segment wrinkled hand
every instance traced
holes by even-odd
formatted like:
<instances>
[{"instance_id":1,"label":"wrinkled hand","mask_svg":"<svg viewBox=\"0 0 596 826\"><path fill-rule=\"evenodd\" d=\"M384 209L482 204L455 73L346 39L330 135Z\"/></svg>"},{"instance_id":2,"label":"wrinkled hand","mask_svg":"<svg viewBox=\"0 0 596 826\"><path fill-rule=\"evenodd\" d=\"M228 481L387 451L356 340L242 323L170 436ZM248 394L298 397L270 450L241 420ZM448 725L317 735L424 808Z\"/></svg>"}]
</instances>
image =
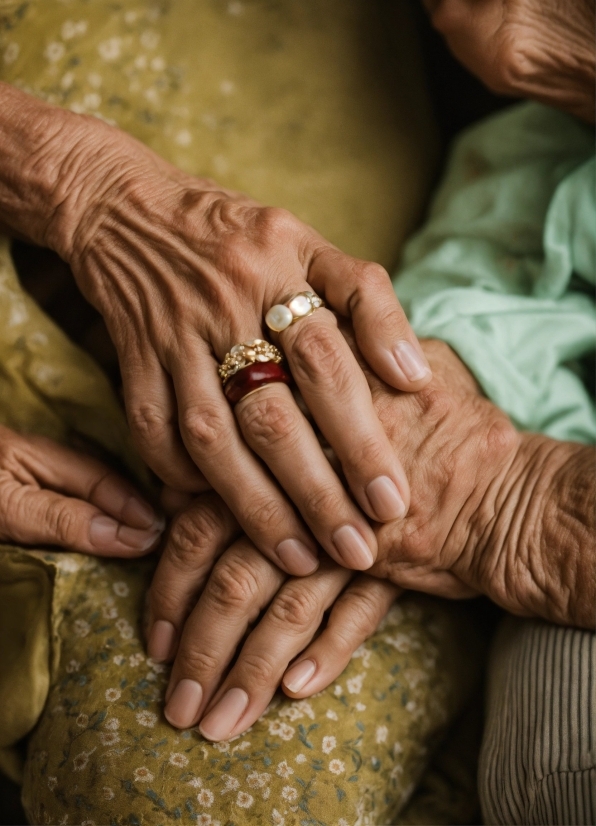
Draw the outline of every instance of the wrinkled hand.
<instances>
[{"instance_id":1,"label":"wrinkled hand","mask_svg":"<svg viewBox=\"0 0 596 826\"><path fill-rule=\"evenodd\" d=\"M21 435L0 425L0 541L29 545L55 545L65 549L101 556L134 557L146 554L156 546L165 524L133 486L101 462L40 436Z\"/></svg>"},{"instance_id":2,"label":"wrinkled hand","mask_svg":"<svg viewBox=\"0 0 596 826\"><path fill-rule=\"evenodd\" d=\"M422 343L435 375L432 383L414 396L396 393L368 373L375 407L392 443L399 444L412 489L410 510L404 521L376 528L380 558L370 573L390 580L402 587L454 598L483 594L511 613L522 616L538 616L557 623L593 627L596 590L590 542L593 548L594 498L593 449L575 443L558 441L541 435L517 432L506 415L483 396L464 364L447 345L435 340Z\"/></svg>"},{"instance_id":3,"label":"wrinkled hand","mask_svg":"<svg viewBox=\"0 0 596 826\"><path fill-rule=\"evenodd\" d=\"M537 100L564 110L593 124L595 111L594 96L595 61L594 46L594 0L423 0L431 14L433 23L446 38L455 56L494 91Z\"/></svg>"},{"instance_id":4,"label":"wrinkled hand","mask_svg":"<svg viewBox=\"0 0 596 826\"><path fill-rule=\"evenodd\" d=\"M318 570L306 578L290 579L258 551L247 538L238 539L226 550L239 530L231 513L214 493L200 496L175 517L149 595L149 653L155 660L175 660L166 697L166 717L173 726L186 729L201 720L200 731L210 740L226 739L247 729L263 713L283 678L284 691L292 697L306 697L326 687L342 672L356 648L374 632L400 590L393 585L364 574L355 574L324 557ZM213 551L219 558L212 570ZM237 652L238 660L225 674ZM300 664L289 665L300 654ZM327 621L322 625L325 611L330 611Z\"/></svg>"},{"instance_id":5,"label":"wrinkled hand","mask_svg":"<svg viewBox=\"0 0 596 826\"><path fill-rule=\"evenodd\" d=\"M301 576L316 569L316 540L336 561L351 569L366 569L373 563L377 549L374 535L364 515L382 522L400 517L408 510L409 489L396 451L392 450L374 411L367 383L338 328L333 311L352 319L360 350L373 368L387 382L406 391L416 391L431 378L426 361L392 289L388 274L379 266L346 256L286 211L263 207L250 199L176 170L129 136L92 119L92 127L87 127L78 157L71 160L79 174L71 179L55 223L47 232L71 266L84 295L102 312L119 355L127 413L134 438L143 457L166 484L182 492L206 490L205 478L229 505L242 527L259 549L285 571ZM216 367L233 344L263 336L263 316L269 308L293 293L311 289L319 293L329 305L276 335L295 380L317 424L340 459L354 502L324 457L313 430L297 408L289 388L274 383L238 403L233 413L223 393Z\"/></svg>"}]
</instances>

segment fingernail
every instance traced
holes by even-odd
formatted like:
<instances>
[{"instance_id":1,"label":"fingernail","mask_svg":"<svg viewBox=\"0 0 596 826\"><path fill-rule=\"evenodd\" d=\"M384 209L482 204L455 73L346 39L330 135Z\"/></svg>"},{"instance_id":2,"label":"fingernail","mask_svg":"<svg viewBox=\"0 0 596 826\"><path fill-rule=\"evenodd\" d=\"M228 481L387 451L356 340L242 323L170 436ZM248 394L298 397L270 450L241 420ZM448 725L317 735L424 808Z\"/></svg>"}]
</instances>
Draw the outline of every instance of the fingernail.
<instances>
[{"instance_id":1,"label":"fingernail","mask_svg":"<svg viewBox=\"0 0 596 826\"><path fill-rule=\"evenodd\" d=\"M372 566L374 559L371 551L361 534L353 527L349 525L344 525L335 531L332 538L335 545L343 561L348 567L358 570L365 570Z\"/></svg>"},{"instance_id":2,"label":"fingernail","mask_svg":"<svg viewBox=\"0 0 596 826\"><path fill-rule=\"evenodd\" d=\"M366 489L369 501L379 521L385 522L404 517L406 510L405 504L394 482L388 476L379 476L369 483Z\"/></svg>"},{"instance_id":3,"label":"fingernail","mask_svg":"<svg viewBox=\"0 0 596 826\"><path fill-rule=\"evenodd\" d=\"M318 568L318 559L302 542L296 539L286 539L279 543L276 550L281 561L290 573L299 576L304 576L312 573Z\"/></svg>"},{"instance_id":4,"label":"fingernail","mask_svg":"<svg viewBox=\"0 0 596 826\"><path fill-rule=\"evenodd\" d=\"M282 682L287 689L295 693L299 691L310 681L316 670L316 663L312 660L306 659L291 667L284 676Z\"/></svg>"},{"instance_id":5,"label":"fingernail","mask_svg":"<svg viewBox=\"0 0 596 826\"><path fill-rule=\"evenodd\" d=\"M174 625L171 622L163 620L157 620L153 625L149 634L147 649L149 655L155 662L164 662L169 660L173 655L173 647L176 633Z\"/></svg>"},{"instance_id":6,"label":"fingernail","mask_svg":"<svg viewBox=\"0 0 596 826\"><path fill-rule=\"evenodd\" d=\"M158 528L158 519L154 510L149 504L135 497L131 497L122 510L122 520L128 524L136 528L141 529Z\"/></svg>"},{"instance_id":7,"label":"fingernail","mask_svg":"<svg viewBox=\"0 0 596 826\"><path fill-rule=\"evenodd\" d=\"M190 679L182 679L177 684L167 703L164 712L166 718L170 724L177 728L182 729L190 728L196 721L203 695L202 686L197 682Z\"/></svg>"},{"instance_id":8,"label":"fingernail","mask_svg":"<svg viewBox=\"0 0 596 826\"><path fill-rule=\"evenodd\" d=\"M231 734L244 713L249 702L249 696L245 691L239 688L231 688L223 697L214 708L201 722L199 730L206 739L213 741L220 741L228 738Z\"/></svg>"},{"instance_id":9,"label":"fingernail","mask_svg":"<svg viewBox=\"0 0 596 826\"><path fill-rule=\"evenodd\" d=\"M115 541L119 525L116 521L106 516L97 516L92 518L89 527L89 536L92 543L98 546L104 546Z\"/></svg>"},{"instance_id":10,"label":"fingernail","mask_svg":"<svg viewBox=\"0 0 596 826\"><path fill-rule=\"evenodd\" d=\"M161 533L160 531L154 531L149 534L145 531L138 530L125 525L119 527L117 537L118 540L134 549L137 549L142 551L147 550L153 546L156 542Z\"/></svg>"},{"instance_id":11,"label":"fingernail","mask_svg":"<svg viewBox=\"0 0 596 826\"><path fill-rule=\"evenodd\" d=\"M399 367L407 379L412 382L421 380L431 373L429 365L423 357L413 345L407 341L398 341L394 347L394 355Z\"/></svg>"}]
</instances>

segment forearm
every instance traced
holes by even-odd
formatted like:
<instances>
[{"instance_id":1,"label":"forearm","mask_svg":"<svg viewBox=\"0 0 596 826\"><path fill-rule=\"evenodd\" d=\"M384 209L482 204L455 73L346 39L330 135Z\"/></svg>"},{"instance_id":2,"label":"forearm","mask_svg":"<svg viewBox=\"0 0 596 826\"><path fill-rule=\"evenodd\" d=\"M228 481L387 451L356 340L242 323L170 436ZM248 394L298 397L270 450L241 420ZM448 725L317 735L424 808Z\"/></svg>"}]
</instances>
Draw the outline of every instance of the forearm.
<instances>
[{"instance_id":1,"label":"forearm","mask_svg":"<svg viewBox=\"0 0 596 826\"><path fill-rule=\"evenodd\" d=\"M0 83L0 227L13 235L53 249L66 258L75 229L76 219L85 187L87 198L93 189L92 181L103 182L110 162L111 144L103 133L111 128L95 119L75 114L37 99L6 83Z\"/></svg>"}]
</instances>

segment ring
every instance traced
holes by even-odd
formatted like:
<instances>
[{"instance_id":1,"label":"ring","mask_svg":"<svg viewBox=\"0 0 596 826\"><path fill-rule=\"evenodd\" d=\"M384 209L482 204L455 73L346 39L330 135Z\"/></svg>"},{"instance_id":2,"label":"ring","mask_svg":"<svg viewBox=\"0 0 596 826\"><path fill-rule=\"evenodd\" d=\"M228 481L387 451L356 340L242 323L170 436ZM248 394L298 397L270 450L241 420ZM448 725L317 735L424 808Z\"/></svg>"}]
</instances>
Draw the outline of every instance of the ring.
<instances>
[{"instance_id":1,"label":"ring","mask_svg":"<svg viewBox=\"0 0 596 826\"><path fill-rule=\"evenodd\" d=\"M291 380L290 376L279 363L272 361L264 363L254 362L236 372L224 385L224 392L229 402L234 405L251 394L272 383L281 382L289 384Z\"/></svg>"},{"instance_id":2,"label":"ring","mask_svg":"<svg viewBox=\"0 0 596 826\"><path fill-rule=\"evenodd\" d=\"M218 373L224 384L239 371L255 363L263 363L272 362L279 364L282 360L283 356L279 349L269 342L261 339L256 339L251 341L235 345L231 349L226 355L223 361L218 368Z\"/></svg>"},{"instance_id":3,"label":"ring","mask_svg":"<svg viewBox=\"0 0 596 826\"><path fill-rule=\"evenodd\" d=\"M277 332L281 332L302 318L309 316L316 310L325 306L323 300L313 293L306 291L294 295L286 302L282 304L277 304L270 308L265 317L265 322L270 330Z\"/></svg>"}]
</instances>

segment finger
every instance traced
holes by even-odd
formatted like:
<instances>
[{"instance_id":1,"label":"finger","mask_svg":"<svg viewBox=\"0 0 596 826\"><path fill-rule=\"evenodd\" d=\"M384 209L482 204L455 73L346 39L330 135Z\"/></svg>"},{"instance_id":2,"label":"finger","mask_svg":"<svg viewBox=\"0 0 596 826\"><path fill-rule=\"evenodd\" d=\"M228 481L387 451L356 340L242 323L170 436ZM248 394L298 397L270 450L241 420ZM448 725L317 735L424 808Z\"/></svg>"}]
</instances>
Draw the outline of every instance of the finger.
<instances>
[{"instance_id":1,"label":"finger","mask_svg":"<svg viewBox=\"0 0 596 826\"><path fill-rule=\"evenodd\" d=\"M160 496L160 504L167 516L173 517L180 511L188 507L195 498L192 494L176 490L166 485L162 489Z\"/></svg>"},{"instance_id":2,"label":"finger","mask_svg":"<svg viewBox=\"0 0 596 826\"><path fill-rule=\"evenodd\" d=\"M402 466L377 417L366 378L338 327L335 317L327 310L321 309L283 331L279 336L296 382L321 431L337 455L349 486L359 504L370 518L382 522L387 522L405 517L409 504L410 491ZM372 558L367 565L358 566L363 569L371 566ZM341 547L336 549L343 556Z\"/></svg>"},{"instance_id":3,"label":"finger","mask_svg":"<svg viewBox=\"0 0 596 826\"><path fill-rule=\"evenodd\" d=\"M318 565L314 541L288 501L263 466L243 441L232 411L224 395L214 360L205 353L201 353L202 342L197 341L195 350L173 360L171 367L180 413L180 429L187 449L214 489L219 493L236 517L241 527L261 552L286 572L301 576L311 573ZM195 380L196 375L201 377L200 383Z\"/></svg>"},{"instance_id":4,"label":"finger","mask_svg":"<svg viewBox=\"0 0 596 826\"><path fill-rule=\"evenodd\" d=\"M187 728L196 724L220 681L249 625L256 620L263 607L267 605L285 578L279 569L259 553L249 540L243 538L235 543L218 561L196 606L185 624L166 695L165 717L177 728Z\"/></svg>"},{"instance_id":5,"label":"finger","mask_svg":"<svg viewBox=\"0 0 596 826\"><path fill-rule=\"evenodd\" d=\"M207 493L197 498L173 520L148 595L148 653L156 662L169 661L174 657L178 641L186 619L196 601L197 596L216 560L231 543L238 532L237 522L223 501L215 493Z\"/></svg>"},{"instance_id":6,"label":"finger","mask_svg":"<svg viewBox=\"0 0 596 826\"><path fill-rule=\"evenodd\" d=\"M352 569L367 568L377 549L374 532L348 494L329 462L311 426L301 412L288 387L281 384L272 384L250 395L235 405L234 412L247 444L262 458L296 506L318 541L331 557L341 564Z\"/></svg>"},{"instance_id":7,"label":"finger","mask_svg":"<svg viewBox=\"0 0 596 826\"><path fill-rule=\"evenodd\" d=\"M13 478L5 477L0 484L0 535L13 542L28 545L56 545L66 549L100 556L121 557L136 557L147 553L157 545L161 534L160 530L139 530L117 522L89 503L78 499L67 497L53 491L40 489L22 484Z\"/></svg>"},{"instance_id":8,"label":"finger","mask_svg":"<svg viewBox=\"0 0 596 826\"><path fill-rule=\"evenodd\" d=\"M99 460L71 449L41 436L31 435L19 441L19 460L29 473L43 486L87 501L120 522L141 530L163 530L165 523L162 516L158 515L132 484Z\"/></svg>"},{"instance_id":9,"label":"finger","mask_svg":"<svg viewBox=\"0 0 596 826\"><path fill-rule=\"evenodd\" d=\"M146 353L142 360L131 356L121 363L121 369L126 412L135 445L146 462L164 483L181 492L196 493L208 490L210 486L191 458L180 436L177 419L178 415L175 397L170 379L153 354Z\"/></svg>"},{"instance_id":10,"label":"finger","mask_svg":"<svg viewBox=\"0 0 596 826\"><path fill-rule=\"evenodd\" d=\"M417 391L427 384L432 376L430 366L401 306L394 291L389 275L383 267L377 264L356 259L328 245L314 255L310 266L308 279L315 290L323 295L329 306L344 316L352 319L358 348L374 372L387 383L402 391Z\"/></svg>"},{"instance_id":11,"label":"finger","mask_svg":"<svg viewBox=\"0 0 596 826\"><path fill-rule=\"evenodd\" d=\"M333 603L353 574L345 569L323 559L320 569L308 578L292 580L283 586L272 602L266 614L249 636L241 651L237 660L212 700L199 726L201 733L209 740L218 741L236 736L251 726L265 710L277 688L289 662L310 642L320 626L324 613Z\"/></svg>"},{"instance_id":12,"label":"finger","mask_svg":"<svg viewBox=\"0 0 596 826\"><path fill-rule=\"evenodd\" d=\"M381 621L402 590L389 582L365 575L360 575L350 583L332 607L326 627L316 639L290 666L283 676L282 688L290 697L306 697L323 690L343 672L357 648L376 631Z\"/></svg>"}]
</instances>

